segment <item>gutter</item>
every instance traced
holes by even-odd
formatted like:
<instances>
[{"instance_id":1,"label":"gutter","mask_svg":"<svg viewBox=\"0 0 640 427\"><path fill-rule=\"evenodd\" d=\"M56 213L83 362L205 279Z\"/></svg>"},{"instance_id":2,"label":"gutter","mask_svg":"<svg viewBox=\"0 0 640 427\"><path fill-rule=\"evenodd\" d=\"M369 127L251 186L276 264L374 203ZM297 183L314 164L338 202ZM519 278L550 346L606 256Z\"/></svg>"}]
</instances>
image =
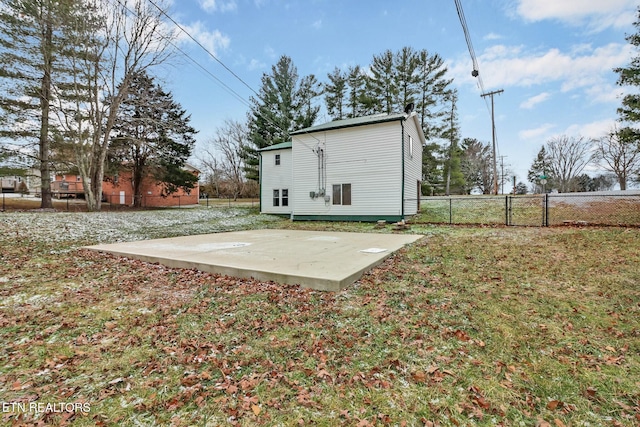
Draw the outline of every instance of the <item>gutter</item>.
<instances>
[{"instance_id":1,"label":"gutter","mask_svg":"<svg viewBox=\"0 0 640 427\"><path fill-rule=\"evenodd\" d=\"M402 143L402 151L401 149L402 156L402 160L401 165L402 163L401 188L401 219L404 220L405 218L405 138L404 123L406 119L401 120L402 138L401 137Z\"/></svg>"},{"instance_id":2,"label":"gutter","mask_svg":"<svg viewBox=\"0 0 640 427\"><path fill-rule=\"evenodd\" d=\"M259 159L259 212L262 213L262 184L263 180L262 167L263 162L262 159L262 152L258 151Z\"/></svg>"}]
</instances>

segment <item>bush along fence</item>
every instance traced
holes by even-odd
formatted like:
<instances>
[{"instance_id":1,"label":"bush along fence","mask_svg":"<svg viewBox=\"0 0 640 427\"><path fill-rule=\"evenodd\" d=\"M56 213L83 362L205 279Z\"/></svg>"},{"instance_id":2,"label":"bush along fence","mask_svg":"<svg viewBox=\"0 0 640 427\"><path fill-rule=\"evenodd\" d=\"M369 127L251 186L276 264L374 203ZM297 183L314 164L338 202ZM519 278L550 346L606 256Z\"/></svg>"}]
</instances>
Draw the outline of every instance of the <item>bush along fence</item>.
<instances>
[{"instance_id":1,"label":"bush along fence","mask_svg":"<svg viewBox=\"0 0 640 427\"><path fill-rule=\"evenodd\" d=\"M477 224L502 224L510 226L594 225L640 226L640 193L611 192L606 194L573 193L533 195L427 197L421 200L421 211L414 221L420 223Z\"/></svg>"}]
</instances>

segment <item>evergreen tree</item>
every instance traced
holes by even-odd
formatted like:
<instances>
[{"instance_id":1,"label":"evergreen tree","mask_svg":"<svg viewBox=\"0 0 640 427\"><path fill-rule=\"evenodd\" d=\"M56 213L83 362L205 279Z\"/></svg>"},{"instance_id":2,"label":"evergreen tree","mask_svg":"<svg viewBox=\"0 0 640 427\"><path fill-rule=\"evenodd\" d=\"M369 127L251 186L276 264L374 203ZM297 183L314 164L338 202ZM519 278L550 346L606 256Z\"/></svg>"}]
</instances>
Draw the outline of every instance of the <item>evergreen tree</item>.
<instances>
[{"instance_id":1,"label":"evergreen tree","mask_svg":"<svg viewBox=\"0 0 640 427\"><path fill-rule=\"evenodd\" d=\"M52 208L51 191L51 162L50 158L52 139L51 132L54 125L52 118L55 85L65 71L61 61L64 57L66 44L63 31L79 2L72 0L6 0L0 10L0 65L0 104L3 126L0 137L18 142L25 141L32 141L35 163L40 170L41 180L41 208Z\"/></svg>"},{"instance_id":2,"label":"evergreen tree","mask_svg":"<svg viewBox=\"0 0 640 427\"><path fill-rule=\"evenodd\" d=\"M178 103L174 101L171 93L164 91L153 79L143 72L132 76L126 98L122 101L114 128L117 135L111 143L109 159L113 170L118 171L127 170L131 172L132 180L131 184L134 196L134 206L142 206L142 183L145 178L151 176L157 181L163 184L163 195L168 195L181 188L187 191L193 189L198 177L183 168L195 145L195 129L189 125L190 118Z\"/></svg>"},{"instance_id":3,"label":"evergreen tree","mask_svg":"<svg viewBox=\"0 0 640 427\"><path fill-rule=\"evenodd\" d=\"M636 93L631 93L624 96L622 100L622 106L618 108L619 117L621 121L628 124L627 128L621 129L621 133L624 134L627 139L632 141L637 144L640 144L640 129L637 127L640 126L640 94ZM632 86L636 88L640 86L640 55L638 54L640 46L640 8L638 8L638 15L634 24L637 33L627 35L626 40L636 49L636 55L627 67L620 67L613 70L619 75L617 83L622 86Z\"/></svg>"},{"instance_id":4,"label":"evergreen tree","mask_svg":"<svg viewBox=\"0 0 640 427\"><path fill-rule=\"evenodd\" d=\"M444 171L445 190L445 194L449 195L453 192L458 193L462 193L466 185L463 173L462 174L461 163L462 151L459 145L460 134L456 108L457 98L457 94L454 90L451 95L450 103L451 103L449 114L449 127L445 134L449 141L449 145L446 152L443 173Z\"/></svg>"},{"instance_id":5,"label":"evergreen tree","mask_svg":"<svg viewBox=\"0 0 640 427\"><path fill-rule=\"evenodd\" d=\"M443 138L443 134L447 128L447 111L446 104L451 90L449 88L453 80L446 77L448 70L442 58L438 54L431 55L425 50L421 50L417 56L418 63L417 72L418 89L416 107L416 111L420 116L422 123L422 128L426 139L430 141Z\"/></svg>"},{"instance_id":6,"label":"evergreen tree","mask_svg":"<svg viewBox=\"0 0 640 427\"><path fill-rule=\"evenodd\" d=\"M405 106L411 103L415 103L416 97L418 93L418 87L419 77L417 70L419 65L417 52L412 47L404 47L394 55L394 65L397 81L396 85L397 89L397 98L395 102L395 111L403 111Z\"/></svg>"},{"instance_id":7,"label":"evergreen tree","mask_svg":"<svg viewBox=\"0 0 640 427\"><path fill-rule=\"evenodd\" d=\"M370 90L376 102L375 109L378 112L389 114L396 112L396 101L399 93L398 82L394 58L394 55L390 49L379 55L374 55L370 68L371 75L368 81Z\"/></svg>"},{"instance_id":8,"label":"evergreen tree","mask_svg":"<svg viewBox=\"0 0 640 427\"><path fill-rule=\"evenodd\" d=\"M346 117L347 95L347 76L336 66L333 71L327 75L329 82L324 85L324 98L328 114L332 117L333 120L341 120Z\"/></svg>"},{"instance_id":9,"label":"evergreen tree","mask_svg":"<svg viewBox=\"0 0 640 427\"><path fill-rule=\"evenodd\" d=\"M527 185L524 183L520 181L521 182L518 182L514 191L515 191L515 194L520 195L526 195L528 191Z\"/></svg>"},{"instance_id":10,"label":"evergreen tree","mask_svg":"<svg viewBox=\"0 0 640 427\"><path fill-rule=\"evenodd\" d=\"M352 118L372 114L375 110L375 106L376 102L374 97L369 94L369 79L359 65L349 67L347 74L348 92L347 99L349 112L346 113L347 118Z\"/></svg>"},{"instance_id":11,"label":"evergreen tree","mask_svg":"<svg viewBox=\"0 0 640 427\"><path fill-rule=\"evenodd\" d=\"M319 93L319 86L314 76L306 76L300 82L296 66L288 56L282 56L276 64L272 67L271 74L262 74L262 85L257 96L251 98L252 105L248 118L249 137L250 143L243 149L243 159L245 163L245 171L247 179L254 180L259 180L259 166L258 150L274 144L290 141L290 132L313 125L319 111L319 107L314 105L314 99Z\"/></svg>"},{"instance_id":12,"label":"evergreen tree","mask_svg":"<svg viewBox=\"0 0 640 427\"><path fill-rule=\"evenodd\" d=\"M554 186L551 181L550 166L551 161L543 145L538 153L529 170L527 176L528 181L533 184L537 192L542 192L544 190L550 189ZM544 185L541 183L541 179L546 179L546 183ZM544 176L548 178L539 178Z\"/></svg>"}]
</instances>

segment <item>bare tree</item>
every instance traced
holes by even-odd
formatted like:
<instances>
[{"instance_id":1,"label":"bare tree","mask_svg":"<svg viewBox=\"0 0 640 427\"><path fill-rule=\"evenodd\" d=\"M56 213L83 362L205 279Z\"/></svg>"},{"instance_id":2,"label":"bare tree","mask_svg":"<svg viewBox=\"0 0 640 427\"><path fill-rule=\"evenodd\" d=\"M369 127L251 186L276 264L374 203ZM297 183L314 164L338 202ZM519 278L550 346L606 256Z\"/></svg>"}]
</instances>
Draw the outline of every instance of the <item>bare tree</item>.
<instances>
[{"instance_id":1,"label":"bare tree","mask_svg":"<svg viewBox=\"0 0 640 427\"><path fill-rule=\"evenodd\" d=\"M572 185L574 180L592 160L592 155L590 151L593 145L593 140L581 136L575 137L569 137L565 135L552 138L546 143L546 151L548 154L549 168L559 187L559 192L568 192L572 190Z\"/></svg>"},{"instance_id":2,"label":"bare tree","mask_svg":"<svg viewBox=\"0 0 640 427\"><path fill-rule=\"evenodd\" d=\"M236 121L227 119L222 126L216 130L216 136L209 141L210 148L205 149L206 155L201 161L207 170L210 177L215 178L217 188L220 188L221 180L225 182L229 192L228 195L236 199L243 193L246 183L244 173L244 163L242 154L248 138L248 131L246 125Z\"/></svg>"},{"instance_id":3,"label":"bare tree","mask_svg":"<svg viewBox=\"0 0 640 427\"><path fill-rule=\"evenodd\" d=\"M176 33L168 29L163 20L165 11L161 8L144 0L128 0L115 3L107 0L86 0L86 7L93 12L93 19L85 21L92 25L78 25L75 29L78 53L74 58L73 88L78 92L77 99L81 101L77 106L74 124L66 127L76 129L74 144L77 165L84 187L88 210L100 210L105 163L119 107L128 94L133 76L168 61L174 53L172 46Z\"/></svg>"},{"instance_id":4,"label":"bare tree","mask_svg":"<svg viewBox=\"0 0 640 427\"><path fill-rule=\"evenodd\" d=\"M595 159L608 171L613 172L616 176L621 190L626 190L628 180L632 174L640 168L640 146L635 140L628 138L628 127L625 131L614 128L605 136L596 141L596 148Z\"/></svg>"}]
</instances>

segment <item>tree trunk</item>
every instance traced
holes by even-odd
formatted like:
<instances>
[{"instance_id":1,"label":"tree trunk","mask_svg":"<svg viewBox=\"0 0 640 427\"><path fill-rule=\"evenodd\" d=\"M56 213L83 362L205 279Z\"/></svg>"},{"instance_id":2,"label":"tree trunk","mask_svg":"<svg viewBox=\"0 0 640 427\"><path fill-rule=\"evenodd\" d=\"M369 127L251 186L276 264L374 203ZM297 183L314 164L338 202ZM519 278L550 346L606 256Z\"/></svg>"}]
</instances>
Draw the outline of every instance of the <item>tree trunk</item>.
<instances>
[{"instance_id":1,"label":"tree trunk","mask_svg":"<svg viewBox=\"0 0 640 427\"><path fill-rule=\"evenodd\" d=\"M618 179L620 187L620 190L626 190L626 186L627 180L625 175L624 174L620 174L619 176L618 174Z\"/></svg>"},{"instance_id":2,"label":"tree trunk","mask_svg":"<svg viewBox=\"0 0 640 427\"><path fill-rule=\"evenodd\" d=\"M40 106L41 106L41 123L39 141L39 155L41 179L41 208L45 209L53 207L52 203L51 186L50 165L49 154L50 150L49 135L49 119L51 90L52 52L52 43L53 33L51 19L51 11L48 10L42 33L42 45L44 72L41 81Z\"/></svg>"}]
</instances>

